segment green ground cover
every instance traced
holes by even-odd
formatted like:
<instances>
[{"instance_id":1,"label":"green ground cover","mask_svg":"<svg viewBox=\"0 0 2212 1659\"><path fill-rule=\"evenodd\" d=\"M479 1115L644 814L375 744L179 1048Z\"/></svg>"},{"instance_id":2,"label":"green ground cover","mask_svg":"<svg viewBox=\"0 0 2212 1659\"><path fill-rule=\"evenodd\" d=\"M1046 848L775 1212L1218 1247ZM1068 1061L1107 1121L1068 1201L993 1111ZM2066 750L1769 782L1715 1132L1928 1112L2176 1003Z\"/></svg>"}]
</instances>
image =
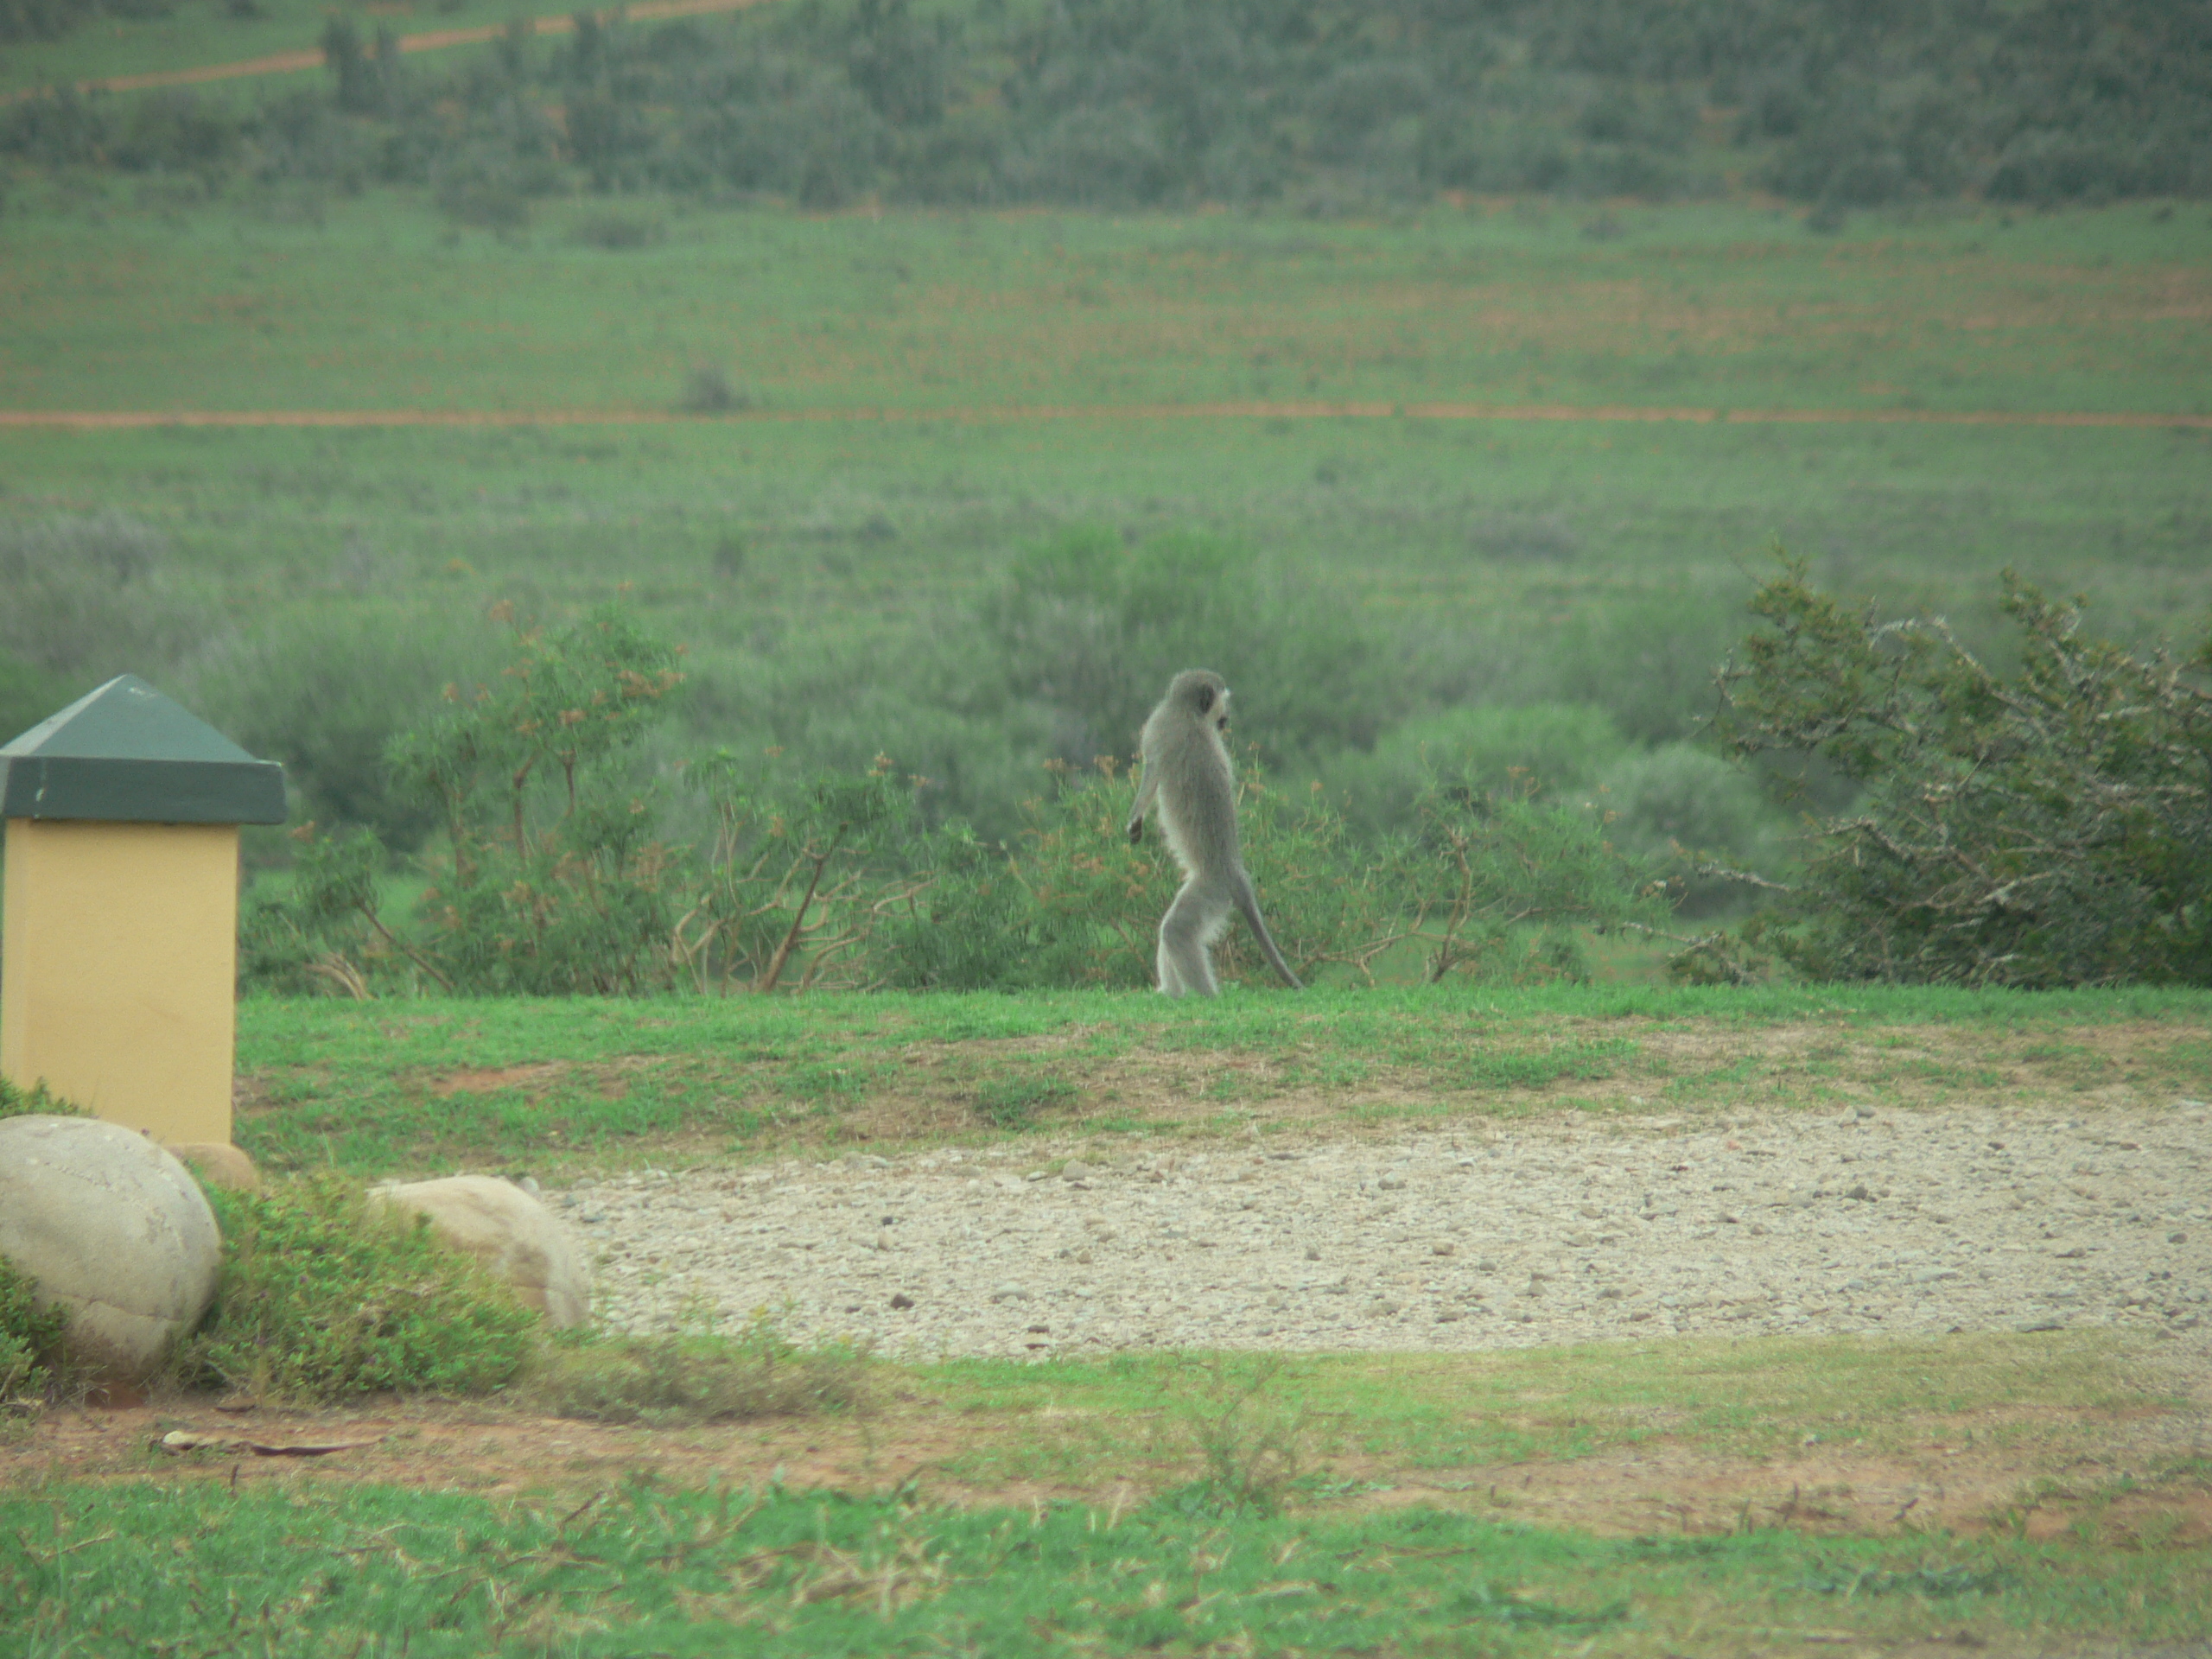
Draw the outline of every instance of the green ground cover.
<instances>
[{"instance_id":1,"label":"green ground cover","mask_svg":"<svg viewBox=\"0 0 2212 1659\"><path fill-rule=\"evenodd\" d=\"M2212 1064L2212 1004L2202 992L2148 990L2039 994L1891 988L1672 989L1637 985L1532 989L1452 985L1281 995L1245 990L1200 1006L1129 993L356 1003L255 998L240 1004L238 1065L246 1089L239 1144L273 1166L424 1173L458 1163L543 1170L1057 1131L1147 1136L1251 1130L1268 1134L1565 1109L1624 1114L1907 1103L1998 1086L2020 1103L2119 1099L2160 1108L2196 1088Z\"/></svg>"},{"instance_id":2,"label":"green ground cover","mask_svg":"<svg viewBox=\"0 0 2212 1659\"><path fill-rule=\"evenodd\" d=\"M765 410L1180 403L1250 397L1803 408L2205 412L2209 358L2198 328L2212 230L2201 209L2164 213L2144 204L2024 218L1970 207L1809 237L1792 213L1729 203L1617 210L1599 238L1573 207L1432 208L1393 221L934 212L805 216L630 201L619 210L664 226L663 241L612 252L566 234L602 207L577 203L520 240L456 234L415 196L386 190L331 203L321 227L268 223L251 194L181 214L95 180L92 195L35 182L9 210L3 366L10 407L36 409L668 408L696 363L715 362Z\"/></svg>"},{"instance_id":3,"label":"green ground cover","mask_svg":"<svg viewBox=\"0 0 2212 1659\"><path fill-rule=\"evenodd\" d=\"M792 1653L1164 1651L1357 1649L1372 1652L1646 1654L1762 1641L1783 1652L1809 1642L1934 1637L2018 1651L2092 1637L2181 1638L2201 1630L2208 1611L2202 1551L2116 1554L2067 1542L1812 1539L1783 1530L1731 1537L1595 1539L1421 1510L1349 1520L1228 1518L1154 1508L1119 1517L1077 1504L964 1512L831 1493L628 1487L576 1507L382 1490L234 1495L209 1482L180 1489L54 1487L1 1502L0 1570L24 1616L15 1630L26 1656L226 1645L247 1630L262 1653Z\"/></svg>"},{"instance_id":4,"label":"green ground cover","mask_svg":"<svg viewBox=\"0 0 2212 1659\"><path fill-rule=\"evenodd\" d=\"M28 94L33 91L93 79L233 63L283 53L314 49L331 13L311 0L255 0L251 7L216 3L168 6L153 16L99 15L58 39L12 41L0 57L0 93ZM405 5L385 8L384 22L401 34L506 24L514 10L489 0L441 0L419 10ZM327 73L319 65L309 71L208 86L203 96L250 98L327 83Z\"/></svg>"},{"instance_id":5,"label":"green ground cover","mask_svg":"<svg viewBox=\"0 0 2212 1659\"><path fill-rule=\"evenodd\" d=\"M499 651L488 606L552 620L617 594L690 650L683 715L655 761L721 743L782 746L798 766L864 766L877 752L940 782L940 804L1005 836L1043 758L1121 743L970 642L1020 553L1079 524L1145 537L1194 531L1249 546L1267 590L1285 588L1378 662L1349 724L1382 737L1441 709L1555 701L1600 707L1637 745L1675 741L1710 707L1709 668L1745 627L1742 607L1777 538L1812 556L1818 579L1890 607L1942 610L1976 640L1993 638L1997 569L2093 597L2092 626L2133 639L2190 624L2212 598L2203 548L2212 509L2205 430L1202 416L789 421L797 413L1338 399L1801 409L2189 411L2202 409L2204 222L2139 204L2018 219L1988 212L1860 221L1834 238L1744 205L1622 209L1602 239L1579 208L1432 209L1396 221L912 213L820 217L628 202L668 234L626 252L578 244L556 213L518 241L453 233L417 196L391 189L333 205L323 228L272 221L250 191L181 213L49 179L25 186L0 224L0 402L25 409L675 408L702 365L747 410L654 427L0 432L0 539L81 534L141 573L0 644L33 665L7 701L27 719L120 668L151 674L309 780L302 816L340 817L375 778L380 742ZM1269 720L1271 658L1233 643L1217 664L1243 687L1247 732L1328 773L1332 744ZM338 728L351 781L321 788Z\"/></svg>"}]
</instances>

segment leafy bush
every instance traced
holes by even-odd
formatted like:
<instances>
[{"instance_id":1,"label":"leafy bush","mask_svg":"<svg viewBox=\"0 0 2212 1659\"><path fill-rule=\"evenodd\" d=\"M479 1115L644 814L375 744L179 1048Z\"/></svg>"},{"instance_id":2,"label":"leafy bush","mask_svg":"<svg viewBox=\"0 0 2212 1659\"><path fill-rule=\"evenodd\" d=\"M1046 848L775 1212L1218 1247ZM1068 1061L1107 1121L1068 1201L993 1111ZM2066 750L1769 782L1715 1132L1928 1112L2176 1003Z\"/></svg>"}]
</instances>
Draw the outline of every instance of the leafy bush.
<instances>
[{"instance_id":1,"label":"leafy bush","mask_svg":"<svg viewBox=\"0 0 2212 1659\"><path fill-rule=\"evenodd\" d=\"M1500 790L1556 793L1586 788L1628 753L1629 745L1607 710L1591 705L1541 702L1519 707L1484 706L1454 709L1407 722L1387 733L1368 753L1349 753L1332 760L1322 768L1322 780L1360 828L1370 833L1411 830L1415 821L1414 803L1441 773L1485 794Z\"/></svg>"},{"instance_id":2,"label":"leafy bush","mask_svg":"<svg viewBox=\"0 0 2212 1659\"><path fill-rule=\"evenodd\" d=\"M2145 656L2082 635L2080 607L2055 602L2006 573L2002 608L2018 631L2019 667L2000 674L1963 648L1942 618L1882 622L1813 588L1800 561L1760 588L1751 607L1765 622L1723 677L1722 737L1739 758L1778 752L1821 757L1866 791L1859 810L1827 821L1781 918L1795 927L1772 935L1786 959L1813 977L2049 986L2143 981L2212 985L2212 636L2180 662L2162 648Z\"/></svg>"},{"instance_id":3,"label":"leafy bush","mask_svg":"<svg viewBox=\"0 0 2212 1659\"><path fill-rule=\"evenodd\" d=\"M121 672L161 678L182 664L213 631L207 613L173 576L166 537L138 519L111 511L0 525L0 650L55 684L82 690Z\"/></svg>"},{"instance_id":4,"label":"leafy bush","mask_svg":"<svg viewBox=\"0 0 2212 1659\"><path fill-rule=\"evenodd\" d=\"M1353 607L1300 577L1271 569L1249 547L1198 534L1162 535L1132 547L1110 531L1071 531L1022 556L984 609L982 626L1005 662L1011 690L1053 710L1058 757L1079 767L1100 756L1131 753L1144 719L1174 673L1194 665L1214 667L1235 686L1252 681L1274 689L1264 721L1270 765L1310 750L1368 745L1395 714L1393 677Z\"/></svg>"},{"instance_id":5,"label":"leafy bush","mask_svg":"<svg viewBox=\"0 0 2212 1659\"><path fill-rule=\"evenodd\" d=\"M912 825L912 795L884 757L860 777L824 775L799 788L780 787L765 766L743 764L725 750L685 767L686 780L705 797L715 817L713 846L689 871L686 908L670 931L670 957L681 981L702 993L741 982L756 993L774 990L791 970L798 988L852 988L877 982L880 975L868 954L878 922L908 901L916 887L884 867L886 856L903 850Z\"/></svg>"},{"instance_id":6,"label":"leafy bush","mask_svg":"<svg viewBox=\"0 0 2212 1659\"><path fill-rule=\"evenodd\" d=\"M59 1307L40 1309L35 1299L35 1285L0 1256L0 1406L18 1399L39 1396L49 1385L67 1317ZM80 1108L52 1096L42 1083L26 1090L0 1077L0 1119L23 1115L82 1115Z\"/></svg>"},{"instance_id":7,"label":"leafy bush","mask_svg":"<svg viewBox=\"0 0 2212 1659\"><path fill-rule=\"evenodd\" d=\"M2212 191L2212 126L2203 93L2212 49L2196 8L2164 0L1937 0L1901 10L1838 0L1714 0L1696 6L1624 5L1618 0L1504 0L1478 6L1372 0L1352 22L1332 0L1119 0L1110 4L919 8L904 0L861 0L647 25L598 18L548 54L523 29L448 67L402 65L396 35L331 17L321 38L330 79L323 100L359 142L295 143L299 127L174 98L135 100L41 97L0 107L0 151L45 162L213 170L242 156L257 175L337 177L330 164L394 182L426 183L461 221L510 231L555 188L763 195L830 209L875 193L909 201L995 205L1026 200L1108 207L1229 200L1341 212L1447 191L1662 197L1719 190L1723 172L1691 142L1703 113L1733 111L1756 177L1827 209L1964 190L2040 201ZM0 39L54 33L91 10L72 0L0 0Z\"/></svg>"},{"instance_id":8,"label":"leafy bush","mask_svg":"<svg viewBox=\"0 0 2212 1659\"><path fill-rule=\"evenodd\" d=\"M1624 755L1598 774L1594 798L1608 817L1612 838L1626 850L1666 870L1684 893L1675 908L1698 914L1725 906L1741 894L1729 881L1697 874L1713 865L1770 873L1777 863L1783 819L1745 769L1709 751L1687 744L1672 744Z\"/></svg>"},{"instance_id":9,"label":"leafy bush","mask_svg":"<svg viewBox=\"0 0 2212 1659\"><path fill-rule=\"evenodd\" d=\"M172 1367L181 1380L250 1391L264 1398L327 1402L384 1390L481 1393L512 1379L531 1351L538 1318L470 1257L439 1244L424 1218L372 1200L333 1173L271 1184L257 1192L207 1189L225 1240L223 1268L214 1304L198 1332L183 1343Z\"/></svg>"},{"instance_id":10,"label":"leafy bush","mask_svg":"<svg viewBox=\"0 0 2212 1659\"><path fill-rule=\"evenodd\" d=\"M558 635L518 630L509 664L498 680L467 696L455 689L447 712L395 741L387 754L397 789L437 806L449 862L423 902L433 925L440 975L456 988L531 994L642 990L657 977L650 959L665 950L671 920L664 880L668 852L657 842L650 795L623 787L615 763L665 711L664 697L681 680L673 648L642 632L622 611L601 609Z\"/></svg>"},{"instance_id":11,"label":"leafy bush","mask_svg":"<svg viewBox=\"0 0 2212 1659\"><path fill-rule=\"evenodd\" d=\"M480 629L394 607L379 607L296 616L229 643L200 665L196 676L209 719L253 753L281 761L299 814L321 823L366 826L395 851L415 851L441 821L435 801L393 788L385 753L401 734L433 718L445 705L440 688L473 686L497 678L501 664Z\"/></svg>"},{"instance_id":12,"label":"leafy bush","mask_svg":"<svg viewBox=\"0 0 2212 1659\"><path fill-rule=\"evenodd\" d=\"M1451 974L1521 982L1586 979L1589 972L1573 929L1650 928L1664 919L1666 906L1646 867L1622 854L1607 836L1605 820L1584 808L1534 799L1526 791L1484 789L1476 779L1443 774L1416 801L1419 830L1387 849L1390 881L1404 915L1395 938L1419 945L1425 956L1424 977L1433 983Z\"/></svg>"}]
</instances>

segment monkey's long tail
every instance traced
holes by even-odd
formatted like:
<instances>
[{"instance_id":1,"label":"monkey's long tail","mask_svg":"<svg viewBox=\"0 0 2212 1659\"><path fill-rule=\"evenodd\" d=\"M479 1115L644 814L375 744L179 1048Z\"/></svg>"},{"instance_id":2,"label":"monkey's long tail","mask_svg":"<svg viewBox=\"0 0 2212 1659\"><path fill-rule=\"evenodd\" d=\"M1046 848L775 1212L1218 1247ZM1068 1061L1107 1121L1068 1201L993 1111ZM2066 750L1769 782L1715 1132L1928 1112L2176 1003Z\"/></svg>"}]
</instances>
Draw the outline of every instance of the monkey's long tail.
<instances>
[{"instance_id":1,"label":"monkey's long tail","mask_svg":"<svg viewBox=\"0 0 2212 1659\"><path fill-rule=\"evenodd\" d=\"M1267 957L1289 988L1302 991L1303 985L1285 960L1262 918L1249 876L1236 883L1236 899L1238 909L1261 944Z\"/></svg>"}]
</instances>

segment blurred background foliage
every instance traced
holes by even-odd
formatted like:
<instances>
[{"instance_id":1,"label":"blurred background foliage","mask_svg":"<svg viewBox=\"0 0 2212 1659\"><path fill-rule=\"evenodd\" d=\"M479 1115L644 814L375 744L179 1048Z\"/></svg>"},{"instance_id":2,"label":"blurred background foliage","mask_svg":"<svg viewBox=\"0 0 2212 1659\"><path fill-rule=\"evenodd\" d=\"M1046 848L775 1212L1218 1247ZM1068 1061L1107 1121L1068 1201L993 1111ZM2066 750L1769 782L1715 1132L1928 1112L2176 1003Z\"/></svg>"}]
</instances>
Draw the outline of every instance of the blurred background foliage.
<instances>
[{"instance_id":1,"label":"blurred background foliage","mask_svg":"<svg viewBox=\"0 0 2212 1659\"><path fill-rule=\"evenodd\" d=\"M1452 191L1661 200L1751 183L1834 210L1967 193L2037 204L2212 191L2212 33L2201 0L1702 0L1665 5L1607 0L985 0L961 6L853 0L760 6L736 16L631 23L580 11L573 32L549 43L519 22L492 49L443 64L402 57L390 22L336 12L321 24L327 84L246 100L181 89L128 99L56 93L0 108L0 153L46 163L302 180L350 192L377 182L427 185L455 220L497 230L525 223L534 200L573 188L777 200L819 210L863 200L975 207L1041 203L1094 208L1269 203L1326 213ZM169 0L0 0L0 42L62 36L99 18L164 12ZM608 236L650 235L650 227L603 219ZM260 16L256 0L228 0L238 16Z\"/></svg>"}]
</instances>

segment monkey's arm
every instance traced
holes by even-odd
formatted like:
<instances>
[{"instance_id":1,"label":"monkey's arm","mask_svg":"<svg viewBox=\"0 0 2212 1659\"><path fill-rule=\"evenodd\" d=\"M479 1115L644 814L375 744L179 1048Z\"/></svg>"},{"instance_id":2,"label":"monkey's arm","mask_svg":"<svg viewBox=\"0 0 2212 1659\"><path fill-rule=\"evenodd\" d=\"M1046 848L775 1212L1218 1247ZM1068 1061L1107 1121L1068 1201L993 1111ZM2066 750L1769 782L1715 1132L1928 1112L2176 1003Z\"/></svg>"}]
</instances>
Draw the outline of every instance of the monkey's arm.
<instances>
[{"instance_id":1,"label":"monkey's arm","mask_svg":"<svg viewBox=\"0 0 2212 1659\"><path fill-rule=\"evenodd\" d=\"M1142 780L1127 824L1127 832L1131 843L1141 842L1144 819L1154 802L1159 788L1159 768L1147 764L1143 770Z\"/></svg>"},{"instance_id":2,"label":"monkey's arm","mask_svg":"<svg viewBox=\"0 0 2212 1659\"><path fill-rule=\"evenodd\" d=\"M1261 916L1255 890L1248 875L1239 870L1234 886L1234 898L1238 909L1259 941L1272 965L1291 988L1302 991L1303 987L1283 957Z\"/></svg>"}]
</instances>

